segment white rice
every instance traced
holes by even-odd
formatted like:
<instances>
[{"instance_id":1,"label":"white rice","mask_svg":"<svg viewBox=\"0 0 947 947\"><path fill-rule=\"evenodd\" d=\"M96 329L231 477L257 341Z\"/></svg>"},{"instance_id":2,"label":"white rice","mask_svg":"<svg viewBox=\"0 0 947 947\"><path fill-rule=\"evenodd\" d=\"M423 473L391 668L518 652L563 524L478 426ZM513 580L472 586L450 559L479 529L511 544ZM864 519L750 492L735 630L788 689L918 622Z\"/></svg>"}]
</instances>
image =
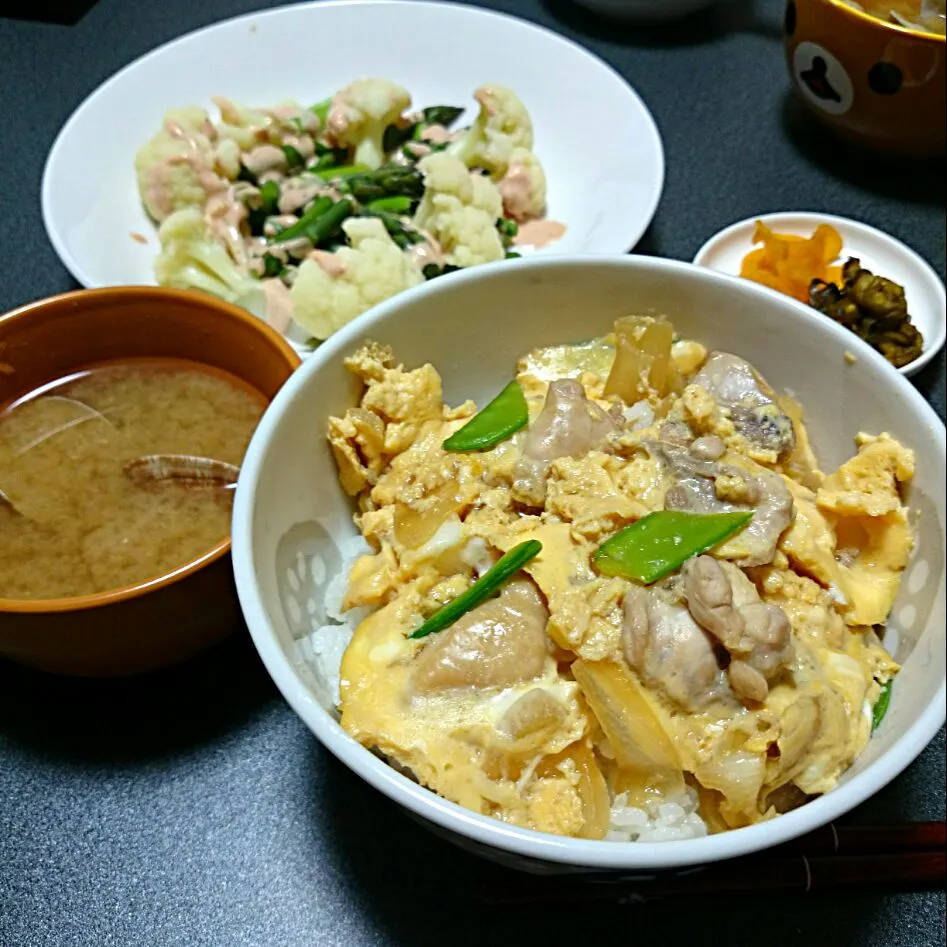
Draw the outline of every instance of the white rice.
<instances>
[{"instance_id":1,"label":"white rice","mask_svg":"<svg viewBox=\"0 0 947 947\"><path fill-rule=\"evenodd\" d=\"M334 706L338 708L340 701L339 685L341 661L356 628L373 610L370 606L343 612L342 605L351 569L357 559L372 550L360 536L342 547L343 561L337 574L329 580L325 588L325 612L330 623L313 626L311 633L298 642L300 657L316 668L317 675L325 681ZM707 826L699 815L697 793L689 787L674 800L650 801L643 807L629 806L626 793L620 794L613 800L606 840L618 842L658 842L697 838L708 834ZM486 545L479 540L470 540L462 553L462 559L482 574L493 562Z\"/></svg>"},{"instance_id":2,"label":"white rice","mask_svg":"<svg viewBox=\"0 0 947 947\"><path fill-rule=\"evenodd\" d=\"M358 625L374 610L370 607L355 608L344 613L342 606L351 569L359 558L372 550L362 537L355 537L341 546L342 562L338 572L328 580L324 592L324 606L328 623L318 624L313 620L311 633L297 643L301 659L315 667L318 676L324 680L334 707L338 708L340 701L340 668L344 653Z\"/></svg>"},{"instance_id":3,"label":"white rice","mask_svg":"<svg viewBox=\"0 0 947 947\"><path fill-rule=\"evenodd\" d=\"M708 834L707 826L698 813L698 797L696 791L688 787L673 801L650 801L642 808L628 805L627 795L623 793L616 796L612 803L609 828L605 840L620 842L663 842L697 838Z\"/></svg>"}]
</instances>

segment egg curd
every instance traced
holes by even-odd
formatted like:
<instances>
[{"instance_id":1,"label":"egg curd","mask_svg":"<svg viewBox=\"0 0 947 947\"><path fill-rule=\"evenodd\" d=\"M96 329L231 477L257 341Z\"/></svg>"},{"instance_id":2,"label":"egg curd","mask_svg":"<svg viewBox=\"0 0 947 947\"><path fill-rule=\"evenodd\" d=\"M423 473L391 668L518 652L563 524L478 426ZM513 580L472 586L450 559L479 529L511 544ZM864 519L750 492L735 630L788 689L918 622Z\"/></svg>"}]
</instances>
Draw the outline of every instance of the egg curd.
<instances>
[{"instance_id":1,"label":"egg curd","mask_svg":"<svg viewBox=\"0 0 947 947\"><path fill-rule=\"evenodd\" d=\"M342 660L339 709L346 732L443 798L517 826L590 840L608 837L615 804L650 810L688 794L708 831L722 831L766 820L832 789L871 739L873 709L898 668L879 640L914 542L902 491L914 473L914 453L886 434L858 434L855 455L830 474L822 471L810 445L800 404L774 390L740 357L676 338L669 321L627 316L603 340L531 351L520 359L515 374L528 410L528 425L485 450L444 450L444 442L478 414L472 400L453 408L443 403L441 378L431 364L407 370L386 347L369 343L346 362L365 387L358 406L330 420L328 434L343 486L356 502L355 524L373 549L352 567L344 607L376 609L358 626ZM744 511L740 527L700 554L662 563L666 574L650 584L600 567L599 546L656 510L690 513L666 523ZM531 539L542 549L509 579L437 632L411 638L428 619L486 577L500 556ZM628 535L631 557L647 555L645 540ZM664 536L683 550L694 537Z\"/></svg>"}]
</instances>

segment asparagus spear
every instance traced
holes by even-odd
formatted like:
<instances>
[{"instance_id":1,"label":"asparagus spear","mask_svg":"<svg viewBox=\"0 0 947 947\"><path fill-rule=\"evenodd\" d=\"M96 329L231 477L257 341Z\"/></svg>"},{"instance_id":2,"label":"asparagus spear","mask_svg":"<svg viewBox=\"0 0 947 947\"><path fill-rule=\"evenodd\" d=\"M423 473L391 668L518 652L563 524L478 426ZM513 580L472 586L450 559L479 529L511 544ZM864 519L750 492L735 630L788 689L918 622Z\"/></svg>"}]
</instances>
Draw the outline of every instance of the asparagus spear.
<instances>
[{"instance_id":1,"label":"asparagus spear","mask_svg":"<svg viewBox=\"0 0 947 947\"><path fill-rule=\"evenodd\" d=\"M316 199L307 211L300 217L298 221L272 238L274 242L282 242L299 237L306 237L316 246L338 233L344 220L353 214L355 209L353 202L347 199L334 202L328 197L321 197Z\"/></svg>"},{"instance_id":2,"label":"asparagus spear","mask_svg":"<svg viewBox=\"0 0 947 947\"><path fill-rule=\"evenodd\" d=\"M422 173L415 168L391 164L386 164L375 170L363 173L354 173L346 177L341 183L342 188L358 201L365 203L382 197L401 196L418 199L424 195L424 179Z\"/></svg>"}]
</instances>

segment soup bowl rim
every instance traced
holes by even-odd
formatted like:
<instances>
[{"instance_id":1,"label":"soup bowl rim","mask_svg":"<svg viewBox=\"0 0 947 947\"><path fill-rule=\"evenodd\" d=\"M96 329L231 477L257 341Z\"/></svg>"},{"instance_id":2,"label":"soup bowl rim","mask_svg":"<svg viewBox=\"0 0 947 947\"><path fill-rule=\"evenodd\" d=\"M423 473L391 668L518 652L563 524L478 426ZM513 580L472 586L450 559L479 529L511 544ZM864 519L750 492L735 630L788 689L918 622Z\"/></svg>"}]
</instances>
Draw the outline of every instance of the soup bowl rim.
<instances>
[{"instance_id":1,"label":"soup bowl rim","mask_svg":"<svg viewBox=\"0 0 947 947\"><path fill-rule=\"evenodd\" d=\"M912 38L924 43L929 43L939 46L944 46L947 36L907 27L897 23L886 21L863 10L856 9L842 0L814 0L814 5L823 4L833 7L844 15L865 25L904 38Z\"/></svg>"}]
</instances>

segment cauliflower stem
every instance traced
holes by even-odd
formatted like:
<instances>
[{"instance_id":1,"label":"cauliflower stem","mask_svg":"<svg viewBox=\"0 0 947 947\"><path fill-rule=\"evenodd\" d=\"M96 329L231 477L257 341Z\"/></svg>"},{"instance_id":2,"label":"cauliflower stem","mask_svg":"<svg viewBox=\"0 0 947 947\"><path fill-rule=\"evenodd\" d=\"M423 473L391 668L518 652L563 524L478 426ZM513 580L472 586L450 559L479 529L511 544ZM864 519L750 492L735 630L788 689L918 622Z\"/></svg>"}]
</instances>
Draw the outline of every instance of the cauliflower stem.
<instances>
[{"instance_id":1,"label":"cauliflower stem","mask_svg":"<svg viewBox=\"0 0 947 947\"><path fill-rule=\"evenodd\" d=\"M198 289L243 307L260 318L265 318L265 302L261 283L240 270L223 247L215 240L199 208L189 207L175 212L165 219L158 232L161 250L154 264L155 275L159 285L183 289Z\"/></svg>"}]
</instances>

